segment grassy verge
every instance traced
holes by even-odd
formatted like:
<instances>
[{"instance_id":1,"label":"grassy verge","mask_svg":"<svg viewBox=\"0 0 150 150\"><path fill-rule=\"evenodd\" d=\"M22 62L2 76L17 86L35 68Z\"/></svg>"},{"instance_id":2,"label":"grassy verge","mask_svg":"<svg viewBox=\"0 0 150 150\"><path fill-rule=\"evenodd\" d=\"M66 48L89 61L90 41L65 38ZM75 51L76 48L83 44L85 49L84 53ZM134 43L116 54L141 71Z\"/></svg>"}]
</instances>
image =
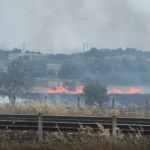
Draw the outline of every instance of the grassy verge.
<instances>
[{"instance_id":1,"label":"grassy verge","mask_svg":"<svg viewBox=\"0 0 150 150\"><path fill-rule=\"evenodd\" d=\"M104 129L100 124L99 126L99 132L95 133L91 129L87 127L85 128L81 127L81 131L76 133L63 133L60 131L53 133L46 133L45 131L45 135L43 138L43 143L41 144L37 142L37 134L36 132L18 131L1 131L0 134L0 150L94 150L113 150L114 148L114 143L112 134L110 133L108 129ZM149 150L150 148L150 141L148 136L143 136L140 132L140 130L138 134L129 134L125 135L123 134L119 131L117 135L116 136L116 150Z\"/></svg>"},{"instance_id":2,"label":"grassy verge","mask_svg":"<svg viewBox=\"0 0 150 150\"><path fill-rule=\"evenodd\" d=\"M99 124L99 131L95 133L91 128L87 127L80 127L80 131L75 133L69 132L61 132L58 128L58 132L43 132L43 143L38 143L37 132L33 131L24 131L0 130L0 150L94 150L114 150L114 142L113 137L109 130L104 128ZM121 108L113 109L113 110L105 107L101 108L97 105L89 107L83 108L77 108L70 105L70 108L66 108L60 104L52 104L48 102L43 103L37 102L32 102L28 103L16 104L15 106L11 106L6 104L0 104L0 113L23 114L36 114L40 112L46 115L66 115L99 116L112 116L113 114L117 114L117 116L128 117L145 117L145 111L140 109L134 108L130 108L127 112L127 109ZM150 136L146 135L142 135L142 131L140 131L136 134L126 134L126 135L122 133L118 130L116 137L116 150L150 150Z\"/></svg>"},{"instance_id":3,"label":"grassy verge","mask_svg":"<svg viewBox=\"0 0 150 150\"><path fill-rule=\"evenodd\" d=\"M74 107L74 106L70 104L68 109L61 104L60 103L56 104L51 103L47 102L43 103L39 102L30 102L28 103L23 103L14 105L16 106L11 106L7 104L1 103L0 106L0 113L9 114L37 114L40 112L44 115L68 115L87 116L107 116L112 117L113 114L117 115L117 117L139 117L144 118L145 116L145 111L144 109L140 109L136 107L127 108L127 109L121 107L113 109L110 109L106 107L99 107L98 105L90 106L90 107L88 106L84 108L82 108ZM147 117L150 117L150 113L148 110L147 115Z\"/></svg>"}]
</instances>

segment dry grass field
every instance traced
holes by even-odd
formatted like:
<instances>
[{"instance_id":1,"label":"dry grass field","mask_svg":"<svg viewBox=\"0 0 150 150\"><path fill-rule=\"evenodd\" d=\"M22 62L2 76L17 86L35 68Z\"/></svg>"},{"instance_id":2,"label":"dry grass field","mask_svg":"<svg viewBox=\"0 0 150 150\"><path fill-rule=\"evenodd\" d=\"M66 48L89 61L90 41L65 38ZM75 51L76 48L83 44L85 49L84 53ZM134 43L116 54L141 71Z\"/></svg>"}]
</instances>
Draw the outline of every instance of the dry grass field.
<instances>
[{"instance_id":1,"label":"dry grass field","mask_svg":"<svg viewBox=\"0 0 150 150\"><path fill-rule=\"evenodd\" d=\"M65 132L64 133L60 131L51 133L52 132L43 132L43 142L38 144L37 132L29 131L22 131L0 130L0 150L115 150L113 149L120 150L150 150L150 140L149 136L142 135L141 131L136 134L124 134L119 131L116 136L116 148L114 148L114 142L112 134L110 133L108 129L104 129L100 124L99 127L99 131L95 133L91 128L87 127L83 128L81 125L81 131L73 133ZM68 115L91 116L111 116L115 114L119 117L145 117L145 111L141 109L134 107L128 109L120 108L115 109L111 109L104 107L101 108L97 105L89 107L83 108L77 108L70 104L70 108L66 108L61 104L52 104L48 102L43 103L37 102L32 102L28 103L16 104L15 106L11 106L7 104L0 104L0 113L8 114L37 114L40 112L46 115ZM150 117L149 113L147 117Z\"/></svg>"},{"instance_id":2,"label":"dry grass field","mask_svg":"<svg viewBox=\"0 0 150 150\"><path fill-rule=\"evenodd\" d=\"M119 132L116 137L116 141L115 145L114 142L113 137L109 131L110 130L104 129L100 124L99 126L99 130L97 133L93 133L92 129L91 129L87 127L85 128L81 127L81 131L76 133L63 133L60 131L52 133L48 133L44 132L43 142L38 144L37 139L37 134L38 133L29 131L31 132L23 131L25 132L15 131L1 131L0 134L0 150L94 150L115 150L113 149L120 150L149 150L150 148L150 140L148 136L142 136L140 132L137 134L131 134L125 135L120 132ZM116 148L113 147L115 146Z\"/></svg>"},{"instance_id":3,"label":"dry grass field","mask_svg":"<svg viewBox=\"0 0 150 150\"><path fill-rule=\"evenodd\" d=\"M88 106L84 108L80 108L76 107L72 104L70 104L68 108L65 107L60 103L55 104L47 102L42 103L40 102L35 102L31 101L33 102L23 103L19 104L19 103L14 106L8 105L10 104L1 103L0 106L0 113L7 114L38 114L39 112L43 114L44 115L68 115L87 116L108 116L110 117L115 114L118 117L137 117L144 118L145 116L145 111L144 109L140 109L136 107L133 106L129 108L124 109L126 108L121 107L113 109L107 108L106 106L104 107L99 107L98 105L90 106L90 107ZM150 114L148 110L147 113L147 117L150 117Z\"/></svg>"}]
</instances>

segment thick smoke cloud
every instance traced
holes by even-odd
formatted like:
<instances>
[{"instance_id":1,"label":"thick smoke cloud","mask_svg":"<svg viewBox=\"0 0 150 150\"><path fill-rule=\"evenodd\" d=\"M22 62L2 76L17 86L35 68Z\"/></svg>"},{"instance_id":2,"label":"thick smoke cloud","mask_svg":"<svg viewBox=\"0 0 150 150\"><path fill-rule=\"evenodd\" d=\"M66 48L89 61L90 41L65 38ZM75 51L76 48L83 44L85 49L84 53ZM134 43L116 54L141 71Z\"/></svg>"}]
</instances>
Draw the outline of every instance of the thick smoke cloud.
<instances>
[{"instance_id":1,"label":"thick smoke cloud","mask_svg":"<svg viewBox=\"0 0 150 150\"><path fill-rule=\"evenodd\" d=\"M25 42L27 49L37 51L41 51L45 53L56 53L61 52L68 53L82 51L82 42L88 42L90 47L92 45L101 48L116 48L120 47L124 48L129 47L133 47L144 50L149 50L150 36L149 22L150 18L150 14L140 8L140 4L137 3L138 0L132 3L128 0L60 0L27 0L23 1L17 0L13 0L13 2L10 0L0 0L0 18L1 22L0 27L0 48L11 49L15 47L22 48L22 43Z\"/></svg>"},{"instance_id":2,"label":"thick smoke cloud","mask_svg":"<svg viewBox=\"0 0 150 150\"><path fill-rule=\"evenodd\" d=\"M106 42L108 37L108 41L112 41L108 44L107 42L105 46L110 45L113 47L117 42L119 46L119 43L121 47L135 47L145 50L143 49L148 50L149 46L150 38L150 31L148 27L149 25L149 20L150 16L146 15L148 14L138 12L134 6L131 6L128 2L127 4L127 0L123 0L119 1L120 0L115 0L111 1L107 0L102 3L104 4L106 8L104 10L105 17L109 19L101 31L100 35L104 35L104 38Z\"/></svg>"}]
</instances>

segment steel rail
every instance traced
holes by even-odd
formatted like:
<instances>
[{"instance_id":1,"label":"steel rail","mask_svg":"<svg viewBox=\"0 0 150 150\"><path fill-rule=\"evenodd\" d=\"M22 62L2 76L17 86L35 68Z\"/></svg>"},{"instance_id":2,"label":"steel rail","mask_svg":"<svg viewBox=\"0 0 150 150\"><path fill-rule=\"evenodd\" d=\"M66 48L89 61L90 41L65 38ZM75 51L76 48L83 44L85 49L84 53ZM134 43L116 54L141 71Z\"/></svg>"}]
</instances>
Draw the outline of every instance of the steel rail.
<instances>
[{"instance_id":1,"label":"steel rail","mask_svg":"<svg viewBox=\"0 0 150 150\"><path fill-rule=\"evenodd\" d=\"M87 121L81 120L83 121L77 120L65 120L59 119L61 120L43 120L43 122L59 122L57 123L62 122L70 123L68 122L75 123L97 123L102 124L103 123L108 124L112 123L112 120L108 121L98 120L99 121L95 120L91 121L92 120L85 120ZM145 125L150 125L150 122L136 121L130 122L132 121L118 121L117 119L117 123L120 124L130 124ZM37 119L29 119L31 120L27 119L28 120L22 119L24 120L18 119L18 120L14 118L10 119L0 119L0 125L2 120L4 122L8 121L13 122L24 121L28 122L37 121Z\"/></svg>"},{"instance_id":2,"label":"steel rail","mask_svg":"<svg viewBox=\"0 0 150 150\"><path fill-rule=\"evenodd\" d=\"M94 116L90 117L84 116L46 116L46 115L42 117L43 119L43 121L47 121L64 122L73 122L90 123L96 123L94 122L101 123L112 123L112 118L108 117L100 117ZM36 115L22 115L18 114L20 115L8 114L0 114L0 120L11 120L15 121L19 120L22 121L20 120L31 121L36 121L38 120L38 116ZM117 118L117 123L122 124L142 124L149 125L150 123L150 119L140 118L127 118L123 117L121 118Z\"/></svg>"},{"instance_id":3,"label":"steel rail","mask_svg":"<svg viewBox=\"0 0 150 150\"><path fill-rule=\"evenodd\" d=\"M54 124L63 124L67 125L68 123L68 125L75 124L79 124L89 126L93 124L99 124L103 125L112 124L112 122L97 121L90 123L92 122L79 122L71 121L73 122L58 121L42 121L43 125L50 125L50 126ZM22 125L26 124L29 125L33 125L37 124L36 125L38 124L37 119L36 121L34 120L31 121L27 120L0 120L0 125L11 125L9 124ZM140 126L150 126L150 123L140 122L121 122L117 121L117 125L123 125L127 126L131 125L131 126L135 125Z\"/></svg>"},{"instance_id":4,"label":"steel rail","mask_svg":"<svg viewBox=\"0 0 150 150\"><path fill-rule=\"evenodd\" d=\"M53 121L51 120L58 121L56 120L60 121L58 120L64 121L62 120L70 121L68 120L75 121L89 121L87 122L92 121L112 121L112 118L110 117L105 117L89 116L63 116L47 115L43 115L42 117L44 122L44 120L47 121L45 120ZM38 118L38 116L37 115L33 115L11 114L0 114L0 120L33 120L31 119L37 120ZM120 121L120 122L124 121L137 122L141 121L144 122L150 122L150 119L142 118L125 117L119 117L117 118L117 122Z\"/></svg>"},{"instance_id":5,"label":"steel rail","mask_svg":"<svg viewBox=\"0 0 150 150\"><path fill-rule=\"evenodd\" d=\"M74 132L83 131L83 129L81 129L78 127L62 127L50 126L52 127L48 126L43 126L43 131L48 131L55 132L59 130L61 131L70 132ZM15 126L17 125L10 125L8 126L4 125L0 125L0 129L15 130L33 130L37 131L38 130L38 126L33 126L19 125ZM135 126L137 125L131 127L139 127L135 129L137 130L133 129L131 130L128 126L124 127L126 126L122 126L122 129L119 130L123 133L136 133L134 132L138 133L140 131L144 134L150 134L150 127L144 129L147 129L145 130L141 129L143 130L141 130L140 126ZM104 128L109 129L110 132L112 132L112 125L103 125ZM98 127L94 126L92 127L94 128L90 128L94 131L92 132L99 131L101 130ZM88 130L84 129L85 132ZM120 125L119 127L121 127Z\"/></svg>"},{"instance_id":6,"label":"steel rail","mask_svg":"<svg viewBox=\"0 0 150 150\"><path fill-rule=\"evenodd\" d=\"M71 122L86 123L112 123L112 119L106 120L101 119L103 120L84 120L68 119L53 119L49 118L51 119L43 119L43 121L59 122ZM137 121L139 120L132 121L128 120L130 121L126 120L120 120L118 117L117 119L117 123L122 124L137 124L150 125L150 121L145 121L141 120ZM31 119L23 118L19 119L21 118L17 119L19 118L15 119L17 118L0 118L0 120L7 121L7 120L14 121L37 121L37 117L35 120L35 118Z\"/></svg>"},{"instance_id":7,"label":"steel rail","mask_svg":"<svg viewBox=\"0 0 150 150\"><path fill-rule=\"evenodd\" d=\"M44 122L46 121L42 122L43 127L54 127L58 126L59 127L74 128L74 127L76 128L80 128L81 124L84 127L98 128L98 124L100 123L77 123L71 122L73 123L67 122ZM38 122L36 121L19 121L15 122L9 121L0 121L0 126L6 126L4 127L12 126L16 126L14 127L21 126L26 126L30 128L30 127L34 126L38 126ZM132 128L141 130L142 127L142 130L150 130L150 125L145 125L129 124L117 124L117 127L120 129L130 129L131 126ZM99 125L101 125L105 128L111 129L112 128L112 124L108 124L102 123Z\"/></svg>"},{"instance_id":8,"label":"steel rail","mask_svg":"<svg viewBox=\"0 0 150 150\"><path fill-rule=\"evenodd\" d=\"M43 117L42 115L42 122L43 130L46 131L58 131L58 129L62 131L78 131L82 130L81 125L85 128L85 127L89 127L95 131L100 131L98 124L101 124L103 127L112 131L112 118L108 117L85 116L48 116L44 115ZM20 115L10 114L0 114L0 129L21 130L38 130L38 116L36 115L26 115L18 114ZM117 128L119 128L121 132L126 133L130 132L131 133L140 131L144 134L150 134L150 119L140 118L127 118L123 117L121 118L117 118Z\"/></svg>"}]
</instances>

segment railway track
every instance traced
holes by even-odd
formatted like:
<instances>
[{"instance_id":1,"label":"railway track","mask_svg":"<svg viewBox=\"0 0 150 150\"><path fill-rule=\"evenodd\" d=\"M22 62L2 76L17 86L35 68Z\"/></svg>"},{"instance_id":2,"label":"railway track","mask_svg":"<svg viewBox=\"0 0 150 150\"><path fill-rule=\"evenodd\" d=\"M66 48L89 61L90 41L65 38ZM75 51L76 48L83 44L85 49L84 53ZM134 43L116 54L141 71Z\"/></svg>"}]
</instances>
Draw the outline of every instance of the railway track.
<instances>
[{"instance_id":1,"label":"railway track","mask_svg":"<svg viewBox=\"0 0 150 150\"><path fill-rule=\"evenodd\" d=\"M42 116L42 127L43 131L52 131L50 132L58 131L58 127L60 131L67 131L76 132L82 130L80 127L82 125L83 127L87 127L87 126L93 129L93 131L99 131L98 124L100 124L105 128L110 130L111 132L113 127L112 118L110 117L99 117L91 116L93 117L77 116ZM22 115L4 114L0 114L0 129L13 130L38 130L38 116L36 115ZM150 119L140 118L117 118L117 128L119 128L123 133L136 132L139 130L143 132L143 134L150 134Z\"/></svg>"}]
</instances>

